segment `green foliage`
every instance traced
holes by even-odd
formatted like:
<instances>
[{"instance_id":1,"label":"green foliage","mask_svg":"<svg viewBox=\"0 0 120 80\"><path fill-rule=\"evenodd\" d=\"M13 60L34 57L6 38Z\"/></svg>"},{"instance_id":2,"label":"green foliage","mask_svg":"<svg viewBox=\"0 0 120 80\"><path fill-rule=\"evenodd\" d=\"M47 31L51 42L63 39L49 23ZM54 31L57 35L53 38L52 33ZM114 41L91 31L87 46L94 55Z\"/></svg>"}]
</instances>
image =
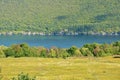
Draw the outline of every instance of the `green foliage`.
<instances>
[{"instance_id":1,"label":"green foliage","mask_svg":"<svg viewBox=\"0 0 120 80\"><path fill-rule=\"evenodd\" d=\"M0 58L2 58L6 57L4 52L4 48L5 49L7 48L4 46L0 46Z\"/></svg>"},{"instance_id":2,"label":"green foliage","mask_svg":"<svg viewBox=\"0 0 120 80\"><path fill-rule=\"evenodd\" d=\"M55 58L57 56L55 50L54 49L50 49L49 56L50 57Z\"/></svg>"},{"instance_id":3,"label":"green foliage","mask_svg":"<svg viewBox=\"0 0 120 80\"><path fill-rule=\"evenodd\" d=\"M3 58L7 56L5 54L4 51L6 49L8 48L4 46L0 46L0 58Z\"/></svg>"},{"instance_id":4,"label":"green foliage","mask_svg":"<svg viewBox=\"0 0 120 80\"><path fill-rule=\"evenodd\" d=\"M118 42L115 42L110 44L96 44L95 42L94 44L86 44L83 46L83 48L80 49L83 55L85 56L87 56L88 53L94 55L94 56L99 57L100 56L120 55L120 47L119 47L119 41ZM85 47L85 48L84 48Z\"/></svg>"},{"instance_id":5,"label":"green foliage","mask_svg":"<svg viewBox=\"0 0 120 80\"><path fill-rule=\"evenodd\" d=\"M22 44L18 45L22 48L23 55L26 56L31 56L32 54L32 52L28 44L24 43L26 44Z\"/></svg>"},{"instance_id":6,"label":"green foliage","mask_svg":"<svg viewBox=\"0 0 120 80\"><path fill-rule=\"evenodd\" d=\"M82 56L82 54L78 48L76 51L75 49L74 55L78 57L81 56Z\"/></svg>"},{"instance_id":7,"label":"green foliage","mask_svg":"<svg viewBox=\"0 0 120 80\"><path fill-rule=\"evenodd\" d=\"M10 48L9 48L5 50L4 51L4 52L7 58L8 57L14 57L15 55L15 51Z\"/></svg>"},{"instance_id":8,"label":"green foliage","mask_svg":"<svg viewBox=\"0 0 120 80\"><path fill-rule=\"evenodd\" d=\"M8 56L15 57L22 57L26 56L31 57L32 55L32 57L36 55L34 50L36 49L34 49L29 47L29 45L25 43L21 44L19 44L13 45L7 49L5 50L4 51L7 58Z\"/></svg>"},{"instance_id":9,"label":"green foliage","mask_svg":"<svg viewBox=\"0 0 120 80\"><path fill-rule=\"evenodd\" d=\"M36 78L35 77L31 77L27 74L21 73L16 77L18 78L13 77L12 80L36 80Z\"/></svg>"},{"instance_id":10,"label":"green foliage","mask_svg":"<svg viewBox=\"0 0 120 80\"><path fill-rule=\"evenodd\" d=\"M77 50L77 47L76 46L72 46L71 48L67 50L70 55L73 56L74 55L76 50Z\"/></svg>"},{"instance_id":11,"label":"green foliage","mask_svg":"<svg viewBox=\"0 0 120 80\"><path fill-rule=\"evenodd\" d=\"M84 48L84 47L80 49L81 52L83 56L93 56L92 52L87 48Z\"/></svg>"},{"instance_id":12,"label":"green foliage","mask_svg":"<svg viewBox=\"0 0 120 80\"><path fill-rule=\"evenodd\" d=\"M66 58L70 56L68 52L64 49L60 49L59 53L59 57L61 57L65 59Z\"/></svg>"},{"instance_id":13,"label":"green foliage","mask_svg":"<svg viewBox=\"0 0 120 80\"><path fill-rule=\"evenodd\" d=\"M73 46L67 49L58 48L56 47L52 47L49 49L42 47L31 47L27 44L23 43L24 44L19 44L13 45L7 48L0 48L0 57L42 57L46 58L47 57L52 58L56 58L63 57L61 58L73 57L78 56L76 57L85 56L93 56L98 57L107 56L116 55L120 55L120 47L119 42L120 44L119 40L118 42L116 42L109 44L99 44L95 43L91 44L85 44L83 47L79 48L75 47L77 46Z\"/></svg>"},{"instance_id":14,"label":"green foliage","mask_svg":"<svg viewBox=\"0 0 120 80\"><path fill-rule=\"evenodd\" d=\"M100 46L96 46L93 51L95 57L96 56L99 57L97 56L102 56L103 52L100 48Z\"/></svg>"},{"instance_id":15,"label":"green foliage","mask_svg":"<svg viewBox=\"0 0 120 80\"><path fill-rule=\"evenodd\" d=\"M116 41L118 42L114 42L113 45L114 46L119 46L120 48L120 41Z\"/></svg>"},{"instance_id":16,"label":"green foliage","mask_svg":"<svg viewBox=\"0 0 120 80\"><path fill-rule=\"evenodd\" d=\"M113 50L114 52L113 53L117 55L120 55L120 41L116 41L118 42L114 42L113 45L114 49Z\"/></svg>"},{"instance_id":17,"label":"green foliage","mask_svg":"<svg viewBox=\"0 0 120 80\"><path fill-rule=\"evenodd\" d=\"M96 43L92 43L94 44L86 44L82 46L86 48L88 48L92 53L94 49L98 46L100 45Z\"/></svg>"},{"instance_id":18,"label":"green foliage","mask_svg":"<svg viewBox=\"0 0 120 80\"><path fill-rule=\"evenodd\" d=\"M68 30L66 32L74 33L75 32L82 33L80 32L85 33L83 32L91 33L91 31L97 33L97 32L101 33L105 32L109 33L114 32L120 32L120 9L120 1L118 0L0 0L0 32L17 31L27 31L36 32L53 33L63 31L66 29Z\"/></svg>"},{"instance_id":19,"label":"green foliage","mask_svg":"<svg viewBox=\"0 0 120 80\"><path fill-rule=\"evenodd\" d=\"M0 49L0 58L2 58L6 57L4 51Z\"/></svg>"},{"instance_id":20,"label":"green foliage","mask_svg":"<svg viewBox=\"0 0 120 80\"><path fill-rule=\"evenodd\" d=\"M40 57L47 57L47 55L46 52L47 54L46 50L42 50L40 54Z\"/></svg>"}]
</instances>

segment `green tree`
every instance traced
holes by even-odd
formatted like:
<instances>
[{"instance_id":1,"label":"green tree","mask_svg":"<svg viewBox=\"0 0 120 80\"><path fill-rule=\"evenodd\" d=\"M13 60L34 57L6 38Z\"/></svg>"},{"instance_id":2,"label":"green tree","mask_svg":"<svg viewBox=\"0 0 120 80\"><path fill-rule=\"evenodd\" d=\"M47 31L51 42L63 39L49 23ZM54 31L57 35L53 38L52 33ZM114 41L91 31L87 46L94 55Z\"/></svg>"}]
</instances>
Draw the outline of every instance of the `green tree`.
<instances>
[{"instance_id":1,"label":"green tree","mask_svg":"<svg viewBox=\"0 0 120 80\"><path fill-rule=\"evenodd\" d=\"M66 50L64 49L60 49L59 52L59 57L61 57L65 59L70 56Z\"/></svg>"},{"instance_id":2,"label":"green tree","mask_svg":"<svg viewBox=\"0 0 120 80\"><path fill-rule=\"evenodd\" d=\"M47 57L47 53L46 50L42 50L40 53L40 57L45 57L46 58Z\"/></svg>"},{"instance_id":3,"label":"green tree","mask_svg":"<svg viewBox=\"0 0 120 80\"><path fill-rule=\"evenodd\" d=\"M0 49L0 58L2 58L6 57L6 56L3 50Z\"/></svg>"},{"instance_id":4,"label":"green tree","mask_svg":"<svg viewBox=\"0 0 120 80\"><path fill-rule=\"evenodd\" d=\"M87 48L84 47L80 49L81 52L83 56L93 56L93 53Z\"/></svg>"},{"instance_id":5,"label":"green tree","mask_svg":"<svg viewBox=\"0 0 120 80\"><path fill-rule=\"evenodd\" d=\"M79 49L75 50L75 51L74 55L78 57L81 56L82 56L82 54L80 50Z\"/></svg>"},{"instance_id":6,"label":"green tree","mask_svg":"<svg viewBox=\"0 0 120 80\"><path fill-rule=\"evenodd\" d=\"M56 51L54 49L50 49L49 56L49 57L54 58L56 57Z\"/></svg>"},{"instance_id":7,"label":"green tree","mask_svg":"<svg viewBox=\"0 0 120 80\"><path fill-rule=\"evenodd\" d=\"M75 46L73 46L67 50L70 55L70 56L74 56L75 54L76 49L77 51L77 47Z\"/></svg>"},{"instance_id":8,"label":"green tree","mask_svg":"<svg viewBox=\"0 0 120 80\"><path fill-rule=\"evenodd\" d=\"M8 57L15 57L15 51L11 48L7 48L9 49L4 50L4 52L7 58Z\"/></svg>"}]
</instances>

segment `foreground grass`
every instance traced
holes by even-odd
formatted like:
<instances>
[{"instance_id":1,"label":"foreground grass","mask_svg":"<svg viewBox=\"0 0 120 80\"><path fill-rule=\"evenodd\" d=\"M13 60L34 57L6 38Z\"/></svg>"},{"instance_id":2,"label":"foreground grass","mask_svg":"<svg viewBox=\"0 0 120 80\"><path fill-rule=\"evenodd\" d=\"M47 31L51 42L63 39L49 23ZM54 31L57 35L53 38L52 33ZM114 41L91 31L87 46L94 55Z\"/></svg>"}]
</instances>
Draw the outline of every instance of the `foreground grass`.
<instances>
[{"instance_id":1,"label":"foreground grass","mask_svg":"<svg viewBox=\"0 0 120 80\"><path fill-rule=\"evenodd\" d=\"M36 76L37 80L119 80L120 78L119 73L120 75L120 58L105 57L101 58L93 58L89 57L91 58L74 58L60 59L42 58L0 58L0 62L1 72L0 74L3 78L3 80L9 80L13 77L18 75L18 74L22 72L27 73L28 73L32 76Z\"/></svg>"}]
</instances>

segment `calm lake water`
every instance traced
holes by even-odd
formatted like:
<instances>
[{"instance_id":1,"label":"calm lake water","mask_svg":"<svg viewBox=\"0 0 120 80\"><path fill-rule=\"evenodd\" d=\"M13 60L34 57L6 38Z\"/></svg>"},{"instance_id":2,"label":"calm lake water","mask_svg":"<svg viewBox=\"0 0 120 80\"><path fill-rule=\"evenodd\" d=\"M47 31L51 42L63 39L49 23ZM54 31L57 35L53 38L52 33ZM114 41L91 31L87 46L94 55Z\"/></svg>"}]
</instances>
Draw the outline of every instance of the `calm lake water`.
<instances>
[{"instance_id":1,"label":"calm lake water","mask_svg":"<svg viewBox=\"0 0 120 80\"><path fill-rule=\"evenodd\" d=\"M31 34L31 36L25 35L10 35L12 36L4 35L0 35L0 45L10 46L10 45L14 44L23 43L27 43L31 46L43 46L47 48L50 48L52 46L56 46L60 48L68 48L74 45L78 47L82 47L84 44L89 43L95 43L93 42L100 43L110 43L116 41L120 41L120 36L94 36L88 35L90 36L86 35L72 36L42 36L36 35L32 36Z\"/></svg>"}]
</instances>

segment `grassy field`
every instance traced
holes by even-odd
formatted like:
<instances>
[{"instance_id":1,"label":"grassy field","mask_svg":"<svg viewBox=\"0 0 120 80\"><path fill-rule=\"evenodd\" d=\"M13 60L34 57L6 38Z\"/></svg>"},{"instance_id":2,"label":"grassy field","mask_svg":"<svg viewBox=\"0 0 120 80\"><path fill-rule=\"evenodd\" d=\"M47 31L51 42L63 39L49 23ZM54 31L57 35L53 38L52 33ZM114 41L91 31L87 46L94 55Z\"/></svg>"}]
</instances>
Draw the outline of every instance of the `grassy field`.
<instances>
[{"instance_id":1,"label":"grassy field","mask_svg":"<svg viewBox=\"0 0 120 80\"><path fill-rule=\"evenodd\" d=\"M36 76L37 80L119 80L120 78L120 58L105 57L99 58L94 58L90 57L88 58L71 58L63 59L57 58L59 59L53 58L55 59L49 58L0 58L0 62L1 72L0 74L3 78L3 80L9 80L13 77L17 76L20 72L29 73L30 76Z\"/></svg>"}]
</instances>

